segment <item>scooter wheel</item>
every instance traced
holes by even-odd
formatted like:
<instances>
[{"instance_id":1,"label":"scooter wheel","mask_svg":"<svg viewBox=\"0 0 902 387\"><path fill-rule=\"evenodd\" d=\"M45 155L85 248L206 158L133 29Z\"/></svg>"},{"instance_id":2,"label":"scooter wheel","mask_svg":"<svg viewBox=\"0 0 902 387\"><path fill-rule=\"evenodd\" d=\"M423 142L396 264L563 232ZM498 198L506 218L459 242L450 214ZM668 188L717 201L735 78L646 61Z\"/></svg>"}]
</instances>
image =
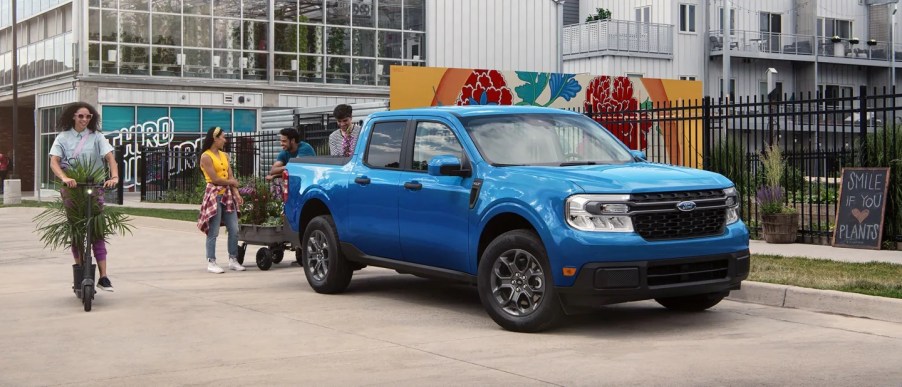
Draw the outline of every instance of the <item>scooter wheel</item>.
<instances>
[{"instance_id":1,"label":"scooter wheel","mask_svg":"<svg viewBox=\"0 0 902 387\"><path fill-rule=\"evenodd\" d=\"M94 292L94 287L91 285L84 285L82 289L82 299L84 307L84 311L89 312L92 308L92 303Z\"/></svg>"}]
</instances>

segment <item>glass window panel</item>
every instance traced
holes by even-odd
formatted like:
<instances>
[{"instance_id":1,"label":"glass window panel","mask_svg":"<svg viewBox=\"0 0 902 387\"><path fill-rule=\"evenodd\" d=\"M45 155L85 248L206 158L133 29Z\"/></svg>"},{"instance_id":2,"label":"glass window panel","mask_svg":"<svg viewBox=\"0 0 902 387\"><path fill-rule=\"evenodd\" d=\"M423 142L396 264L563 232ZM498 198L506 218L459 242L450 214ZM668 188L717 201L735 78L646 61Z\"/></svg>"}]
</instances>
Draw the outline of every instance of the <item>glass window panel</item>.
<instances>
[{"instance_id":1,"label":"glass window panel","mask_svg":"<svg viewBox=\"0 0 902 387\"><path fill-rule=\"evenodd\" d=\"M401 29L402 27L402 0L380 0L378 8L378 28Z\"/></svg>"},{"instance_id":2,"label":"glass window panel","mask_svg":"<svg viewBox=\"0 0 902 387\"><path fill-rule=\"evenodd\" d=\"M371 0L353 0L351 7L352 23L354 26L369 27L374 27L375 25L374 19L375 13L375 1Z\"/></svg>"},{"instance_id":3,"label":"glass window panel","mask_svg":"<svg viewBox=\"0 0 902 387\"><path fill-rule=\"evenodd\" d=\"M210 78L212 73L211 68L211 56L212 52L209 50L189 50L184 50L185 60L185 64L183 67L183 75L187 77L191 77Z\"/></svg>"},{"instance_id":4,"label":"glass window panel","mask_svg":"<svg viewBox=\"0 0 902 387\"><path fill-rule=\"evenodd\" d=\"M148 122L157 122L160 118L168 116L168 108L164 107L160 107L138 106L137 109L137 119L136 123L140 124L144 124Z\"/></svg>"},{"instance_id":5,"label":"glass window panel","mask_svg":"<svg viewBox=\"0 0 902 387\"><path fill-rule=\"evenodd\" d=\"M255 132L257 125L257 110L241 109L234 109L234 118L235 132Z\"/></svg>"},{"instance_id":6,"label":"glass window panel","mask_svg":"<svg viewBox=\"0 0 902 387\"><path fill-rule=\"evenodd\" d=\"M66 70L66 35L62 35L54 38L54 58L56 62L54 72L60 72Z\"/></svg>"},{"instance_id":7,"label":"glass window panel","mask_svg":"<svg viewBox=\"0 0 902 387\"><path fill-rule=\"evenodd\" d=\"M375 57L375 30L354 29L352 33L353 37L352 43L354 56Z\"/></svg>"},{"instance_id":8,"label":"glass window panel","mask_svg":"<svg viewBox=\"0 0 902 387\"><path fill-rule=\"evenodd\" d=\"M350 46L348 28L332 27L327 27L327 41L326 46L328 54L341 55L350 55Z\"/></svg>"},{"instance_id":9,"label":"glass window panel","mask_svg":"<svg viewBox=\"0 0 902 387\"><path fill-rule=\"evenodd\" d=\"M111 132L129 128L135 124L135 107L131 106L101 106L101 129L105 132Z\"/></svg>"},{"instance_id":10,"label":"glass window panel","mask_svg":"<svg viewBox=\"0 0 902 387\"><path fill-rule=\"evenodd\" d=\"M243 18L246 19L267 20L269 12L269 2L272 0L243 0L244 6Z\"/></svg>"},{"instance_id":11,"label":"glass window panel","mask_svg":"<svg viewBox=\"0 0 902 387\"><path fill-rule=\"evenodd\" d=\"M296 22L298 14L298 7L297 0L273 0L274 20L279 21L287 21Z\"/></svg>"},{"instance_id":12,"label":"glass window panel","mask_svg":"<svg viewBox=\"0 0 902 387\"><path fill-rule=\"evenodd\" d=\"M302 55L298 57L298 65L300 80L301 81L321 83L323 79L322 57L318 56L306 56Z\"/></svg>"},{"instance_id":13,"label":"glass window panel","mask_svg":"<svg viewBox=\"0 0 902 387\"><path fill-rule=\"evenodd\" d=\"M170 113L170 118L174 121L173 130L176 132L201 132L200 121L200 108L192 108L172 107Z\"/></svg>"},{"instance_id":14,"label":"glass window panel","mask_svg":"<svg viewBox=\"0 0 902 387\"><path fill-rule=\"evenodd\" d=\"M220 127L226 132L231 132L232 128L231 120L232 116L230 109L222 109L204 108L202 111L202 124L205 131L212 127Z\"/></svg>"},{"instance_id":15,"label":"glass window panel","mask_svg":"<svg viewBox=\"0 0 902 387\"><path fill-rule=\"evenodd\" d=\"M88 51L88 64L89 72L94 73L99 73L100 67L100 45L97 43L89 44Z\"/></svg>"},{"instance_id":16,"label":"glass window panel","mask_svg":"<svg viewBox=\"0 0 902 387\"><path fill-rule=\"evenodd\" d=\"M463 148L451 129L442 124L433 122L418 122L414 142L414 151L412 169L423 171L427 171L428 167L428 163L433 157L441 155L451 155L455 156L459 159L463 160Z\"/></svg>"},{"instance_id":17,"label":"glass window panel","mask_svg":"<svg viewBox=\"0 0 902 387\"><path fill-rule=\"evenodd\" d=\"M323 0L299 0L299 11L298 9L299 16L298 21L302 22L319 23L323 23L323 8L322 10Z\"/></svg>"},{"instance_id":18,"label":"glass window panel","mask_svg":"<svg viewBox=\"0 0 902 387\"><path fill-rule=\"evenodd\" d=\"M390 79L391 66L396 65L401 65L401 61L381 60L376 62L376 84L383 86L388 86Z\"/></svg>"},{"instance_id":19,"label":"glass window panel","mask_svg":"<svg viewBox=\"0 0 902 387\"><path fill-rule=\"evenodd\" d=\"M117 0L102 0L101 2L101 6L104 8L110 8L115 9L117 6Z\"/></svg>"},{"instance_id":20,"label":"glass window panel","mask_svg":"<svg viewBox=\"0 0 902 387\"><path fill-rule=\"evenodd\" d=\"M211 17L198 17L184 16L184 26L185 46L200 47L211 47Z\"/></svg>"},{"instance_id":21,"label":"glass window panel","mask_svg":"<svg viewBox=\"0 0 902 387\"><path fill-rule=\"evenodd\" d=\"M121 63L120 65L122 74L143 75L149 75L149 47L145 46L128 46L124 45L120 46L121 52Z\"/></svg>"},{"instance_id":22,"label":"glass window panel","mask_svg":"<svg viewBox=\"0 0 902 387\"><path fill-rule=\"evenodd\" d=\"M240 49L241 33L240 25L238 20L224 19L214 19L213 44L213 48Z\"/></svg>"},{"instance_id":23,"label":"glass window panel","mask_svg":"<svg viewBox=\"0 0 902 387\"><path fill-rule=\"evenodd\" d=\"M399 59L402 58L402 33L393 31L379 31L378 36L378 56L385 58L395 58Z\"/></svg>"},{"instance_id":24,"label":"glass window panel","mask_svg":"<svg viewBox=\"0 0 902 387\"><path fill-rule=\"evenodd\" d=\"M268 26L266 22L260 22L244 21L244 50L257 50L264 51L268 50Z\"/></svg>"},{"instance_id":25,"label":"glass window panel","mask_svg":"<svg viewBox=\"0 0 902 387\"><path fill-rule=\"evenodd\" d=\"M150 36L149 29L150 25L149 20L149 14L147 13L121 12L120 16L121 30L121 42L128 43L150 43L149 36Z\"/></svg>"},{"instance_id":26,"label":"glass window panel","mask_svg":"<svg viewBox=\"0 0 902 387\"><path fill-rule=\"evenodd\" d=\"M424 23L425 15L424 0L404 0L404 30L425 31L425 27Z\"/></svg>"},{"instance_id":27,"label":"glass window panel","mask_svg":"<svg viewBox=\"0 0 902 387\"><path fill-rule=\"evenodd\" d=\"M196 15L209 16L211 12L210 0L184 0L183 4L184 10L184 15Z\"/></svg>"},{"instance_id":28,"label":"glass window panel","mask_svg":"<svg viewBox=\"0 0 902 387\"><path fill-rule=\"evenodd\" d=\"M181 45L181 16L154 14L152 20L153 40L152 38L153 44L160 45L164 45L177 46Z\"/></svg>"},{"instance_id":29,"label":"glass window panel","mask_svg":"<svg viewBox=\"0 0 902 387\"><path fill-rule=\"evenodd\" d=\"M239 78L240 70L239 66L240 62L240 53L236 51L214 51L212 60L212 64L214 71L214 78L218 78L235 79Z\"/></svg>"},{"instance_id":30,"label":"glass window panel","mask_svg":"<svg viewBox=\"0 0 902 387\"><path fill-rule=\"evenodd\" d=\"M259 80L263 80L267 79L267 70L268 54L262 53L246 53L244 57L247 59L247 66L243 72L243 79Z\"/></svg>"},{"instance_id":31,"label":"glass window panel","mask_svg":"<svg viewBox=\"0 0 902 387\"><path fill-rule=\"evenodd\" d=\"M349 83L350 73L350 58L333 58L328 58L328 65L326 69L326 83L334 83L345 84Z\"/></svg>"},{"instance_id":32,"label":"glass window panel","mask_svg":"<svg viewBox=\"0 0 902 387\"><path fill-rule=\"evenodd\" d=\"M155 47L153 49L152 64L153 76L180 76L180 67L176 63L176 55L179 53L177 48Z\"/></svg>"},{"instance_id":33,"label":"glass window panel","mask_svg":"<svg viewBox=\"0 0 902 387\"><path fill-rule=\"evenodd\" d=\"M130 10L149 11L149 0L120 0L120 10Z\"/></svg>"},{"instance_id":34,"label":"glass window panel","mask_svg":"<svg viewBox=\"0 0 902 387\"><path fill-rule=\"evenodd\" d=\"M214 0L214 4L213 15L216 16L230 17L239 18L241 13L241 5L240 0Z\"/></svg>"},{"instance_id":35,"label":"glass window panel","mask_svg":"<svg viewBox=\"0 0 902 387\"><path fill-rule=\"evenodd\" d=\"M322 54L323 52L322 48L323 36L323 27L310 25L298 25L299 30L298 42L299 52L315 54Z\"/></svg>"},{"instance_id":36,"label":"glass window panel","mask_svg":"<svg viewBox=\"0 0 902 387\"><path fill-rule=\"evenodd\" d=\"M118 19L116 11L105 11L101 11L102 41L117 41L117 33Z\"/></svg>"},{"instance_id":37,"label":"glass window panel","mask_svg":"<svg viewBox=\"0 0 902 387\"><path fill-rule=\"evenodd\" d=\"M419 33L412 33L404 32L404 39L405 42L404 47L404 59L421 60L423 59L422 53L424 52L422 45L424 40L423 38L423 34Z\"/></svg>"},{"instance_id":38,"label":"glass window panel","mask_svg":"<svg viewBox=\"0 0 902 387\"><path fill-rule=\"evenodd\" d=\"M373 59L353 59L353 73L352 82L353 84L368 85L375 85L376 83L375 77L376 69L376 61Z\"/></svg>"},{"instance_id":39,"label":"glass window panel","mask_svg":"<svg viewBox=\"0 0 902 387\"><path fill-rule=\"evenodd\" d=\"M73 34L68 32L65 36L65 43L64 48L65 52L64 67L65 70L70 70L74 67L73 58Z\"/></svg>"},{"instance_id":40,"label":"glass window panel","mask_svg":"<svg viewBox=\"0 0 902 387\"><path fill-rule=\"evenodd\" d=\"M274 57L274 80L279 81L297 81L297 71L292 69L292 60L298 67L297 56L295 55L290 55L276 54Z\"/></svg>"},{"instance_id":41,"label":"glass window panel","mask_svg":"<svg viewBox=\"0 0 902 387\"><path fill-rule=\"evenodd\" d=\"M178 13L182 13L182 5L181 0L153 0L152 7L152 11L155 12Z\"/></svg>"},{"instance_id":42,"label":"glass window panel","mask_svg":"<svg viewBox=\"0 0 902 387\"><path fill-rule=\"evenodd\" d=\"M331 25L341 25L346 26L350 24L350 0L327 0L326 10L327 8L326 24Z\"/></svg>"},{"instance_id":43,"label":"glass window panel","mask_svg":"<svg viewBox=\"0 0 902 387\"><path fill-rule=\"evenodd\" d=\"M101 47L101 65L102 67L101 72L104 73L116 74L118 71L118 62L120 53L118 51L118 47L114 44L103 44Z\"/></svg>"},{"instance_id":44,"label":"glass window panel","mask_svg":"<svg viewBox=\"0 0 902 387\"><path fill-rule=\"evenodd\" d=\"M403 141L406 122L387 122L383 123L378 123L374 125L370 143L367 147L365 159L366 164L378 168L392 168L396 169L400 167L401 146Z\"/></svg>"},{"instance_id":45,"label":"glass window panel","mask_svg":"<svg viewBox=\"0 0 902 387\"><path fill-rule=\"evenodd\" d=\"M287 23L274 23L274 33L275 39L274 46L274 50L278 52L291 52L293 53L298 52L298 25L294 23L289 24Z\"/></svg>"},{"instance_id":46,"label":"glass window panel","mask_svg":"<svg viewBox=\"0 0 902 387\"><path fill-rule=\"evenodd\" d=\"M88 5L89 3L89 7L96 8L100 6L100 4L99 0L89 0Z\"/></svg>"},{"instance_id":47,"label":"glass window panel","mask_svg":"<svg viewBox=\"0 0 902 387\"><path fill-rule=\"evenodd\" d=\"M42 41L38 43L29 47L33 52L31 59L33 63L34 67L33 74L34 77L41 77L45 75L44 62L45 49L45 45Z\"/></svg>"}]
</instances>

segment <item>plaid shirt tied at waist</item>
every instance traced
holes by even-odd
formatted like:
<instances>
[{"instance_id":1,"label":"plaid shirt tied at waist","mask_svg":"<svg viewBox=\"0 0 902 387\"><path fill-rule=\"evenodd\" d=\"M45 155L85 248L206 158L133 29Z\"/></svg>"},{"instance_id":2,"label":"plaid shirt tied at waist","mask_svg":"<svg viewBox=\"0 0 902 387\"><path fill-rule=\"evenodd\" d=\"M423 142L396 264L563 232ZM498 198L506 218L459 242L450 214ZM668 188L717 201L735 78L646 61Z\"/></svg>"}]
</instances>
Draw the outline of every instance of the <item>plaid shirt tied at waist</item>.
<instances>
[{"instance_id":1,"label":"plaid shirt tied at waist","mask_svg":"<svg viewBox=\"0 0 902 387\"><path fill-rule=\"evenodd\" d=\"M237 210L235 200L231 187L218 186L208 182L206 187L200 210L197 226L200 231L207 234L210 228L209 222L217 213L218 209L217 196L219 191L226 189L222 197L222 202L225 208L226 212L232 212ZM220 225L216 225L218 228Z\"/></svg>"}]
</instances>

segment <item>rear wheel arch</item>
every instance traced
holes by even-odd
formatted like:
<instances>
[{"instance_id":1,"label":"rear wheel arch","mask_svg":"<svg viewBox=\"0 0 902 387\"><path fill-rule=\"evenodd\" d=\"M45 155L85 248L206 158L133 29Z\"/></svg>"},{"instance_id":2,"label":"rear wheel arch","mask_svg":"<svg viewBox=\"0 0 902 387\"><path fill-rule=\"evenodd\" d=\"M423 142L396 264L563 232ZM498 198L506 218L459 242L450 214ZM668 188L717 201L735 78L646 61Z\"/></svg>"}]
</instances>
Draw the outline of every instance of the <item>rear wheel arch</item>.
<instances>
[{"instance_id":1,"label":"rear wheel arch","mask_svg":"<svg viewBox=\"0 0 902 387\"><path fill-rule=\"evenodd\" d=\"M332 215L327 205L321 199L312 199L307 201L301 211L298 226L298 230L299 236L303 236L306 226L315 218L322 215Z\"/></svg>"}]
</instances>

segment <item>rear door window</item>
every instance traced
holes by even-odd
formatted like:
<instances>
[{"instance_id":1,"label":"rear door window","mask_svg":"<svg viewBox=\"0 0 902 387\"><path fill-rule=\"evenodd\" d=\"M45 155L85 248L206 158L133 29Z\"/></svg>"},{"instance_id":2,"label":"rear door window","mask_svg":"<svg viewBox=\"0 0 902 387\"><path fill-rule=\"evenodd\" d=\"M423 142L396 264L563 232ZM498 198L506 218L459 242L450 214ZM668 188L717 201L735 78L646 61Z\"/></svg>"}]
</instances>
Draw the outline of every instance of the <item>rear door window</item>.
<instances>
[{"instance_id":1,"label":"rear door window","mask_svg":"<svg viewBox=\"0 0 902 387\"><path fill-rule=\"evenodd\" d=\"M374 168L400 169L401 150L407 121L394 121L392 122L385 122L375 123L371 134L364 161L367 166Z\"/></svg>"}]
</instances>

